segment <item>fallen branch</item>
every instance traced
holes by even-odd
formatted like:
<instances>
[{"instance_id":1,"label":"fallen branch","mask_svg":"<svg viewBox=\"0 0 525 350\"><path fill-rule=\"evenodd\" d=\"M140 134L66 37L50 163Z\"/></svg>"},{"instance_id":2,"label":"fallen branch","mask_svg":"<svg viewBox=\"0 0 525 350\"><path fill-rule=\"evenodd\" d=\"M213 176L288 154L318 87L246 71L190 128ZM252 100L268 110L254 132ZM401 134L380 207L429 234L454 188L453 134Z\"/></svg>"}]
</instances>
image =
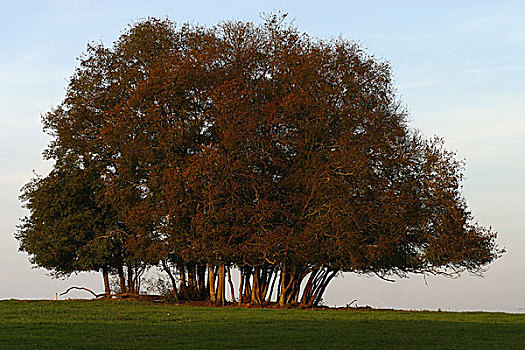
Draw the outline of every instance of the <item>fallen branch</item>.
<instances>
[{"instance_id":1,"label":"fallen branch","mask_svg":"<svg viewBox=\"0 0 525 350\"><path fill-rule=\"evenodd\" d=\"M88 288L82 287L73 286L73 287L68 288L65 292L61 293L60 296L64 295L68 293L72 290L84 290L90 293L96 298L104 297L106 295L105 293L99 294L97 294Z\"/></svg>"},{"instance_id":2,"label":"fallen branch","mask_svg":"<svg viewBox=\"0 0 525 350\"><path fill-rule=\"evenodd\" d=\"M159 295L140 294L130 293L112 294L108 294L104 293L98 294L87 288L74 286L69 288L64 292L60 294L60 296L64 295L68 293L72 290L84 290L92 294L96 299L101 298L106 298L111 299L113 298L120 299L147 300L153 301L157 300L161 300L163 297Z\"/></svg>"},{"instance_id":3,"label":"fallen branch","mask_svg":"<svg viewBox=\"0 0 525 350\"><path fill-rule=\"evenodd\" d=\"M164 296L158 295L143 294L127 293L123 293L121 294L112 294L108 295L108 298L124 299L141 300L146 300L153 301L162 300Z\"/></svg>"},{"instance_id":4,"label":"fallen branch","mask_svg":"<svg viewBox=\"0 0 525 350\"><path fill-rule=\"evenodd\" d=\"M347 309L348 308L351 307L352 304L358 301L356 300L358 299L355 299L350 302L351 303L346 304ZM357 304L356 305L357 307Z\"/></svg>"}]
</instances>

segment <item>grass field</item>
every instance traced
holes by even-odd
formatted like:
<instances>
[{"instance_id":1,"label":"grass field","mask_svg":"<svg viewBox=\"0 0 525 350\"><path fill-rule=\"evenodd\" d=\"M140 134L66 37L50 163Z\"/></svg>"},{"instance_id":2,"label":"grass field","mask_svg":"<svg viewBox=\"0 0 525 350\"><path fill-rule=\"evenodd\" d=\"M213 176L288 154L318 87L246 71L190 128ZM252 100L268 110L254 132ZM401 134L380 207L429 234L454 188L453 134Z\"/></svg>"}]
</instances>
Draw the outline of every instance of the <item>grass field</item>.
<instances>
[{"instance_id":1,"label":"grass field","mask_svg":"<svg viewBox=\"0 0 525 350\"><path fill-rule=\"evenodd\" d=\"M206 349L229 348L325 349L342 348L372 349L383 348L494 349L525 349L525 314L424 312L373 310L295 310L224 308L211 308L124 301L0 301L0 349L22 348L51 349L178 349L199 348Z\"/></svg>"}]
</instances>

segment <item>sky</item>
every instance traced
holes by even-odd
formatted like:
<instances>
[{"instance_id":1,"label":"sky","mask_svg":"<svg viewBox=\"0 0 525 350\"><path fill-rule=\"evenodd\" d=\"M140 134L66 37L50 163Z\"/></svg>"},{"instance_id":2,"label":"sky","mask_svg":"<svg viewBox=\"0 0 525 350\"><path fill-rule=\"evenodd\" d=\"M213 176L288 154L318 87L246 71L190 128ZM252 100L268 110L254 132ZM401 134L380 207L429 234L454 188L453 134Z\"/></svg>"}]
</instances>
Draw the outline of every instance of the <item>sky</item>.
<instances>
[{"instance_id":1,"label":"sky","mask_svg":"<svg viewBox=\"0 0 525 350\"><path fill-rule=\"evenodd\" d=\"M101 274L85 273L62 280L53 279L42 269L32 268L26 254L19 252L14 233L20 218L28 214L19 201L20 188L36 173L46 174L52 165L42 160L41 154L50 140L42 131L40 117L63 100L67 83L88 43L93 41L111 45L128 25L148 16L167 17L180 24L187 22L211 26L222 20L261 21L261 14L279 11L288 13L300 31L321 39L340 36L360 43L371 55L390 62L399 98L410 112L410 125L429 137L437 135L443 138L446 146L467 162L463 192L470 208L481 225L490 226L499 233L498 244L508 252L493 263L482 277L465 274L458 278L412 275L392 283L373 277L346 274L331 282L323 301L328 305L344 306L357 298L354 305L415 310L473 310L525 312L525 161L525 1L331 1L124 1L114 0L14 1L0 0L0 169L0 299L52 299L73 284L103 291ZM87 296L79 292L71 297Z\"/></svg>"}]
</instances>

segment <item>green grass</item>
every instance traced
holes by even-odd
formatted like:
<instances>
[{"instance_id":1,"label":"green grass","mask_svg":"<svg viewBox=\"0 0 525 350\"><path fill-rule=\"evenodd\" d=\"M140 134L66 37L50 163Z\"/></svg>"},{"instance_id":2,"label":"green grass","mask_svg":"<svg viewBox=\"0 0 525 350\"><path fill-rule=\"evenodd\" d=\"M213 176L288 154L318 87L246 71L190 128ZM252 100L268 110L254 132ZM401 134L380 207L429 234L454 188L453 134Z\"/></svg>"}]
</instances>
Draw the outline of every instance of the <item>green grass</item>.
<instances>
[{"instance_id":1,"label":"green grass","mask_svg":"<svg viewBox=\"0 0 525 350\"><path fill-rule=\"evenodd\" d=\"M360 310L292 310L195 307L125 301L0 301L0 349L71 349L177 349L200 348L205 349L236 348L319 349L348 348L365 349L390 348L493 349L525 349L525 314L515 314L468 312L463 313Z\"/></svg>"}]
</instances>

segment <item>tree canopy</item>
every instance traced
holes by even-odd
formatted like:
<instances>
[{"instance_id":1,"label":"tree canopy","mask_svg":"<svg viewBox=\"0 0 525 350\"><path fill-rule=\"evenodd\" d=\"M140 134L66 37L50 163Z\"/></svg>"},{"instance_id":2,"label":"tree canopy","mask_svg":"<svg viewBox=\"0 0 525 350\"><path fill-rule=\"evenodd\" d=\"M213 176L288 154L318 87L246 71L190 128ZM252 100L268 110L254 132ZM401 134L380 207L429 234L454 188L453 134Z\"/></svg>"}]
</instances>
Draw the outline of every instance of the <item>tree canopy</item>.
<instances>
[{"instance_id":1,"label":"tree canopy","mask_svg":"<svg viewBox=\"0 0 525 350\"><path fill-rule=\"evenodd\" d=\"M90 44L68 86L65 101L43 117L44 129L54 138L44 156L56 163L48 176L34 179L24 188L22 198L30 212L17 231L20 249L30 254L32 262L60 274L96 269L120 276L120 292L138 293L140 273L149 266L161 266L168 274L176 298L205 299L224 304L226 272L235 299L230 267L240 269L238 302L260 304L274 300L284 304L318 305L330 280L340 272L404 276L409 273L478 273L501 254L495 243L496 233L476 224L461 194L462 165L438 138L428 140L407 125L407 113L395 95L389 64L366 53L358 44L342 39L316 40L286 23L285 16L269 15L263 23L224 22L210 28L190 25L177 26L169 20L150 18L130 26L111 47Z\"/></svg>"}]
</instances>

